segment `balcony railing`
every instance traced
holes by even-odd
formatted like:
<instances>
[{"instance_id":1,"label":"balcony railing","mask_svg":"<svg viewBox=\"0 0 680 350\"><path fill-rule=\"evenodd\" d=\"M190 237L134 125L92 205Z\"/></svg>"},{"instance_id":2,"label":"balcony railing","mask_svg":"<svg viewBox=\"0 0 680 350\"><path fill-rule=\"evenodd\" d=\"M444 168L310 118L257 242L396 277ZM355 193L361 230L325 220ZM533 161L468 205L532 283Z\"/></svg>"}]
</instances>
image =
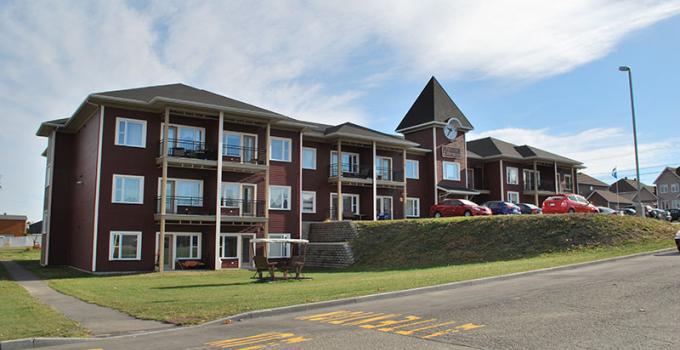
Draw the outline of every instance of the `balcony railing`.
<instances>
[{"instance_id":1,"label":"balcony railing","mask_svg":"<svg viewBox=\"0 0 680 350\"><path fill-rule=\"evenodd\" d=\"M261 200L249 200L225 198L221 198L221 214L226 216L249 217L265 217L265 201Z\"/></svg>"},{"instance_id":2,"label":"balcony railing","mask_svg":"<svg viewBox=\"0 0 680 350\"><path fill-rule=\"evenodd\" d=\"M214 211L203 207L203 197L177 196L168 196L166 199L166 214L175 214L198 215L214 215ZM160 213L160 206L162 198L160 195L157 199L156 213Z\"/></svg>"},{"instance_id":3,"label":"balcony railing","mask_svg":"<svg viewBox=\"0 0 680 350\"><path fill-rule=\"evenodd\" d=\"M380 167L376 167L376 179L379 180L388 181L401 182L404 180L403 171L397 171L390 167L388 168Z\"/></svg>"},{"instance_id":4,"label":"balcony railing","mask_svg":"<svg viewBox=\"0 0 680 350\"><path fill-rule=\"evenodd\" d=\"M342 177L349 178L372 179L373 173L373 166L369 165L362 165L346 163L342 163ZM402 182L404 179L404 175L403 171L396 171L392 168L388 168L376 167L376 180ZM338 175L338 164L336 163L330 165L330 176L333 177Z\"/></svg>"},{"instance_id":5,"label":"balcony railing","mask_svg":"<svg viewBox=\"0 0 680 350\"><path fill-rule=\"evenodd\" d=\"M168 139L168 156L190 158L209 160L217 160L217 151L207 148L204 142L190 140L174 139ZM160 154L162 155L163 147L165 140L161 139L160 144Z\"/></svg>"},{"instance_id":6,"label":"balcony railing","mask_svg":"<svg viewBox=\"0 0 680 350\"><path fill-rule=\"evenodd\" d=\"M242 163L263 165L266 164L266 154L265 150L259 150L255 147L251 147L228 145L223 145L223 158L225 161Z\"/></svg>"},{"instance_id":7,"label":"balcony railing","mask_svg":"<svg viewBox=\"0 0 680 350\"><path fill-rule=\"evenodd\" d=\"M371 220L373 219L372 215L367 214L363 213L353 213L352 211L348 210L343 210L343 215L342 213L343 220ZM338 212L336 208L331 208L329 211L329 219L332 220L337 220L337 214Z\"/></svg>"}]
</instances>

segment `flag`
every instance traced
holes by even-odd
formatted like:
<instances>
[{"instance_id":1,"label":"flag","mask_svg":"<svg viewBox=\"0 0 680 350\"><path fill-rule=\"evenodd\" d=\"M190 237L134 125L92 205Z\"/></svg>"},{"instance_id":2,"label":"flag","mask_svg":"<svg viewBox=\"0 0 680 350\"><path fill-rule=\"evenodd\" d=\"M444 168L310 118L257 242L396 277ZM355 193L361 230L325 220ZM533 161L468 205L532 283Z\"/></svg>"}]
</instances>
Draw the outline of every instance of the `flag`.
<instances>
[{"instance_id":1,"label":"flag","mask_svg":"<svg viewBox=\"0 0 680 350\"><path fill-rule=\"evenodd\" d=\"M617 167L613 168L612 173L611 172L612 177L616 179L618 178L617 175L617 168L615 168Z\"/></svg>"}]
</instances>

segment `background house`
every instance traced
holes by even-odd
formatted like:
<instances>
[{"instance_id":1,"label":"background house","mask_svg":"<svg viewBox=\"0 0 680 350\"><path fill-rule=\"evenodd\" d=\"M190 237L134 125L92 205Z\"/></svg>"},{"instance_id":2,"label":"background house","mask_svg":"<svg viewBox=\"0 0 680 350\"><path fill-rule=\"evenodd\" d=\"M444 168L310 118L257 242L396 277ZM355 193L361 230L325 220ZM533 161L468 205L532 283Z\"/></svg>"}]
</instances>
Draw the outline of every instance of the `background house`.
<instances>
[{"instance_id":1,"label":"background house","mask_svg":"<svg viewBox=\"0 0 680 350\"><path fill-rule=\"evenodd\" d=\"M663 209L680 208L680 167L676 168L666 167L659 175L654 182L657 187L657 199L658 207Z\"/></svg>"},{"instance_id":2,"label":"background house","mask_svg":"<svg viewBox=\"0 0 680 350\"><path fill-rule=\"evenodd\" d=\"M596 189L589 194L586 198L594 205L604 207L608 207L614 209L618 209L622 207L630 206L634 204L632 200L607 190Z\"/></svg>"},{"instance_id":3,"label":"background house","mask_svg":"<svg viewBox=\"0 0 680 350\"><path fill-rule=\"evenodd\" d=\"M7 215L6 213L0 216L0 236L22 236L26 235L27 229L27 217L22 215Z\"/></svg>"},{"instance_id":4,"label":"background house","mask_svg":"<svg viewBox=\"0 0 680 350\"><path fill-rule=\"evenodd\" d=\"M609 190L614 193L626 198L634 202L638 202L637 193L637 180L633 179L623 178L609 186ZM650 186L641 182L640 201L643 205L649 205L656 208L658 199L656 195L656 190L654 186Z\"/></svg>"},{"instance_id":5,"label":"background house","mask_svg":"<svg viewBox=\"0 0 680 350\"><path fill-rule=\"evenodd\" d=\"M605 191L609 191L609 185L604 182L594 178L584 173L579 172L577 176L578 184L578 193L582 195L587 198L596 190Z\"/></svg>"}]
</instances>

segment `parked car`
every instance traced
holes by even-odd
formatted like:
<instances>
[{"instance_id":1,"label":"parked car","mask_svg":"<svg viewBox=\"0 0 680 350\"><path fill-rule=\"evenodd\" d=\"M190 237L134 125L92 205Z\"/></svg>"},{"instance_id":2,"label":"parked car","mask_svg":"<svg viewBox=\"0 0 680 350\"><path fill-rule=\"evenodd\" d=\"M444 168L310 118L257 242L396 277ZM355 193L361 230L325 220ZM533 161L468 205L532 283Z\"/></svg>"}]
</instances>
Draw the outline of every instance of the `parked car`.
<instances>
[{"instance_id":1,"label":"parked car","mask_svg":"<svg viewBox=\"0 0 680 350\"><path fill-rule=\"evenodd\" d=\"M518 203L519 208L520 206L521 214L540 214L542 213L542 209L532 204L526 203Z\"/></svg>"},{"instance_id":2,"label":"parked car","mask_svg":"<svg viewBox=\"0 0 680 350\"><path fill-rule=\"evenodd\" d=\"M619 215L619 212L613 209L606 207L597 207L598 210L600 214L611 215Z\"/></svg>"},{"instance_id":3,"label":"parked car","mask_svg":"<svg viewBox=\"0 0 680 350\"><path fill-rule=\"evenodd\" d=\"M484 202L483 206L489 208L494 215L510 215L521 214L521 210L519 206L511 202L499 201L489 201L485 203Z\"/></svg>"},{"instance_id":4,"label":"parked car","mask_svg":"<svg viewBox=\"0 0 680 350\"><path fill-rule=\"evenodd\" d=\"M637 211L635 209L631 208L623 208L619 211L624 215L629 216L635 216L637 215Z\"/></svg>"},{"instance_id":5,"label":"parked car","mask_svg":"<svg viewBox=\"0 0 680 350\"><path fill-rule=\"evenodd\" d=\"M472 201L460 199L444 199L441 203L433 205L430 209L430 217L437 217L460 216L468 216L491 215L492 213L489 208L478 205Z\"/></svg>"},{"instance_id":6,"label":"parked car","mask_svg":"<svg viewBox=\"0 0 680 350\"><path fill-rule=\"evenodd\" d=\"M670 209L669 211L671 215L671 221L676 221L680 220L680 209Z\"/></svg>"},{"instance_id":7,"label":"parked car","mask_svg":"<svg viewBox=\"0 0 680 350\"><path fill-rule=\"evenodd\" d=\"M645 212L645 216L648 217L655 217L655 215L650 212L655 209L648 205L644 205L643 208ZM637 214L637 206L635 205L629 205L622 208L629 209L633 209Z\"/></svg>"},{"instance_id":8,"label":"parked car","mask_svg":"<svg viewBox=\"0 0 680 350\"><path fill-rule=\"evenodd\" d=\"M542 210L544 214L585 213L597 213L599 212L598 208L593 205L582 196L574 194L562 194L560 195L552 196L546 199L543 203Z\"/></svg>"},{"instance_id":9,"label":"parked car","mask_svg":"<svg viewBox=\"0 0 680 350\"><path fill-rule=\"evenodd\" d=\"M680 251L680 232L679 230L676 234L675 239L676 245L678 249L679 253Z\"/></svg>"},{"instance_id":10,"label":"parked car","mask_svg":"<svg viewBox=\"0 0 680 350\"><path fill-rule=\"evenodd\" d=\"M657 219L662 220L671 221L672 218L669 212L666 211L661 209L651 209L648 214L648 217Z\"/></svg>"}]
</instances>

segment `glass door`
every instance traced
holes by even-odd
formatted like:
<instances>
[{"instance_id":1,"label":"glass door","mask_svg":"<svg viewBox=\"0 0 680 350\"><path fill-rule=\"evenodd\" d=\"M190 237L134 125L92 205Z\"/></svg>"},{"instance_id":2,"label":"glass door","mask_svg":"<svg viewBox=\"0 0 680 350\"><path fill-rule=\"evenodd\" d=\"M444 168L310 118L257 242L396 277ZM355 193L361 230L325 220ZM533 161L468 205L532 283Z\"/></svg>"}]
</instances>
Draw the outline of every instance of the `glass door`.
<instances>
[{"instance_id":1,"label":"glass door","mask_svg":"<svg viewBox=\"0 0 680 350\"><path fill-rule=\"evenodd\" d=\"M255 185L243 184L242 187L242 199L241 216L255 216L256 212L255 191Z\"/></svg>"},{"instance_id":2,"label":"glass door","mask_svg":"<svg viewBox=\"0 0 680 350\"><path fill-rule=\"evenodd\" d=\"M176 195L176 184L175 180L167 180L166 191L166 213L170 213L172 214L177 213L177 202L175 197Z\"/></svg>"},{"instance_id":3,"label":"glass door","mask_svg":"<svg viewBox=\"0 0 680 350\"><path fill-rule=\"evenodd\" d=\"M377 180L383 180L390 181L392 178L392 159L385 157L376 157L376 164Z\"/></svg>"},{"instance_id":4,"label":"glass door","mask_svg":"<svg viewBox=\"0 0 680 350\"><path fill-rule=\"evenodd\" d=\"M256 153L256 137L253 135L243 135L243 162L248 163L252 163L257 158Z\"/></svg>"},{"instance_id":5,"label":"glass door","mask_svg":"<svg viewBox=\"0 0 680 350\"><path fill-rule=\"evenodd\" d=\"M377 213L376 211L377 216L381 219L392 219L392 197L376 197L376 207Z\"/></svg>"},{"instance_id":6,"label":"glass door","mask_svg":"<svg viewBox=\"0 0 680 350\"><path fill-rule=\"evenodd\" d=\"M173 257L174 252L173 251L173 246L172 242L173 240L173 236L171 235L166 234L164 238L164 256L163 258L164 270L169 270L174 269L174 264L170 263L174 260Z\"/></svg>"},{"instance_id":7,"label":"glass door","mask_svg":"<svg viewBox=\"0 0 680 350\"><path fill-rule=\"evenodd\" d=\"M241 235L241 247L240 264L242 268L244 267L248 268L253 266L252 256L253 256L251 240L254 239L254 235Z\"/></svg>"}]
</instances>

